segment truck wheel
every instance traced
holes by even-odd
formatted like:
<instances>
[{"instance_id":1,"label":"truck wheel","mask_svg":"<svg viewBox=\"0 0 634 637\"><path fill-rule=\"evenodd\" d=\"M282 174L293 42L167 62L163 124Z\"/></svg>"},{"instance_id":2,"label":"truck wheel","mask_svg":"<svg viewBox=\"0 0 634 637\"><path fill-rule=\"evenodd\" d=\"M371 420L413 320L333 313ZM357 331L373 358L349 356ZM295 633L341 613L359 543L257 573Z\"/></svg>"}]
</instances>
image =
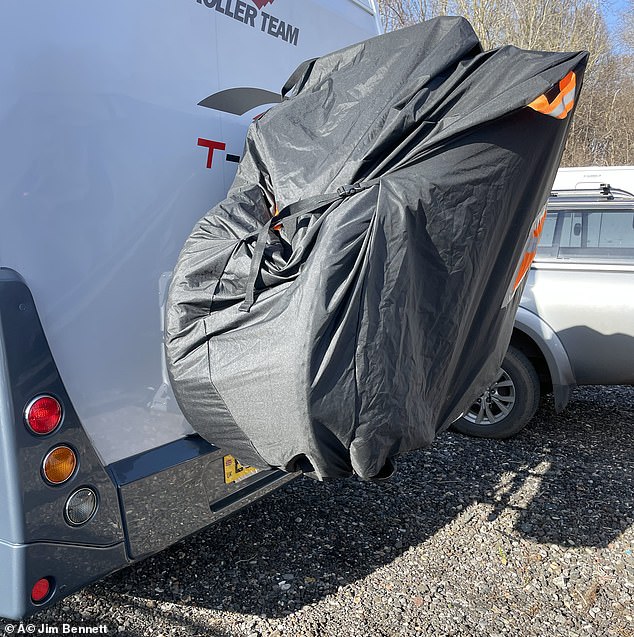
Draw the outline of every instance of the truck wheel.
<instances>
[{"instance_id":1,"label":"truck wheel","mask_svg":"<svg viewBox=\"0 0 634 637\"><path fill-rule=\"evenodd\" d=\"M523 429L533 416L538 408L540 397L540 385L537 373L527 357L519 350L511 346L508 350L502 365L499 376L461 418L454 422L453 427L461 433L478 437L500 439L512 437Z\"/></svg>"}]
</instances>

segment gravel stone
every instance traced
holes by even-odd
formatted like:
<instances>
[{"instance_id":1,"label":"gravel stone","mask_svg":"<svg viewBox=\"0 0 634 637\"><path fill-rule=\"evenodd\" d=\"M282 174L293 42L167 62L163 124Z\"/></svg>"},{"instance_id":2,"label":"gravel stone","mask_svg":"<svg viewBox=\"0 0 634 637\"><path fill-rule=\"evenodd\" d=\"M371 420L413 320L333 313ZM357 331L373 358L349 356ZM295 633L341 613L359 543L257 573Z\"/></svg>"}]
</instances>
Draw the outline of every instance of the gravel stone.
<instances>
[{"instance_id":1,"label":"gravel stone","mask_svg":"<svg viewBox=\"0 0 634 637\"><path fill-rule=\"evenodd\" d=\"M133 636L302 637L387 637L398 636L531 637L632 637L634 628L634 387L591 387L574 390L568 408L557 416L548 397L532 423L512 441L475 440L450 432L440 434L431 449L402 455L395 478L380 484L351 480L318 483L303 477L226 520L88 588L37 615L36 623L107 624L110 633Z\"/></svg>"}]
</instances>

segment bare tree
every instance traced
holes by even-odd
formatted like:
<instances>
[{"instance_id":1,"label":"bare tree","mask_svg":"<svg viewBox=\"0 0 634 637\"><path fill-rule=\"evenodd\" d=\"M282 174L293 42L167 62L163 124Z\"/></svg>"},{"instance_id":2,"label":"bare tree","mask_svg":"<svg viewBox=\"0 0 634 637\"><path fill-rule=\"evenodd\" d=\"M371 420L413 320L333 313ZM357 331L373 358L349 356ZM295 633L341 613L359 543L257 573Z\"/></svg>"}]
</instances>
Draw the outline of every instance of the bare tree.
<instances>
[{"instance_id":1,"label":"bare tree","mask_svg":"<svg viewBox=\"0 0 634 637\"><path fill-rule=\"evenodd\" d=\"M625 55L634 56L634 0L630 0L625 6L619 18L621 24L620 33L620 39L621 43L625 49Z\"/></svg>"},{"instance_id":2,"label":"bare tree","mask_svg":"<svg viewBox=\"0 0 634 637\"><path fill-rule=\"evenodd\" d=\"M565 3L560 0L378 0L384 27L389 30L441 15L462 15L469 19L486 49L508 44L530 49L563 51L588 50L590 54L582 98L576 112L562 165L613 164L626 164L634 162L634 124L631 112L634 101L634 0L630 0L621 17L621 35L620 50L609 35L602 12L602 0L569 0Z\"/></svg>"}]
</instances>

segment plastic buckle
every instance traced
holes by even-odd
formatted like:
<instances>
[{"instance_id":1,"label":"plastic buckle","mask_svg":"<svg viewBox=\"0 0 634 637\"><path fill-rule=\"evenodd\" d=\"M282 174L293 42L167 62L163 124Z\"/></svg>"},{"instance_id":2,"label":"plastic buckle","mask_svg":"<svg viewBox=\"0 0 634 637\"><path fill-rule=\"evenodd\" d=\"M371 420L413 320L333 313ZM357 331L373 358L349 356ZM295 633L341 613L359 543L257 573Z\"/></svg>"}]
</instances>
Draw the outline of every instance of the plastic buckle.
<instances>
[{"instance_id":1,"label":"plastic buckle","mask_svg":"<svg viewBox=\"0 0 634 637\"><path fill-rule=\"evenodd\" d=\"M364 189L359 182L354 184L350 184L342 186L338 188L337 193L341 198L345 198L349 196L354 195Z\"/></svg>"}]
</instances>

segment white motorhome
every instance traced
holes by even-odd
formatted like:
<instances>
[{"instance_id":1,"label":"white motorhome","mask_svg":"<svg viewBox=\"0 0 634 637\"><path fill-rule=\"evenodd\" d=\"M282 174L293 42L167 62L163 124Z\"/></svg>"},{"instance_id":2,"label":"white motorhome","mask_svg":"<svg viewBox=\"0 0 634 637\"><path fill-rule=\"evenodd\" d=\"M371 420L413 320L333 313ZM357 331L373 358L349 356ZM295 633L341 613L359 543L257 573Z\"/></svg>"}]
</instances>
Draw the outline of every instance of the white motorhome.
<instances>
[{"instance_id":1,"label":"white motorhome","mask_svg":"<svg viewBox=\"0 0 634 637\"><path fill-rule=\"evenodd\" d=\"M630 166L591 166L587 167L568 167L559 169L553 186L553 191L572 190L585 190L598 189L605 185L609 185L613 188L624 190L630 193L634 193L634 169Z\"/></svg>"},{"instance_id":2,"label":"white motorhome","mask_svg":"<svg viewBox=\"0 0 634 637\"><path fill-rule=\"evenodd\" d=\"M198 437L182 417L171 394L162 357L162 305L170 270L195 221L224 196L234 177L248 123L277 99L282 84L300 62L375 35L379 30L374 0L118 0L102 3L9 0L3 4L0 25L0 455L0 616L22 618L104 575L159 550L247 504L289 479L279 472L253 473Z\"/></svg>"}]
</instances>

